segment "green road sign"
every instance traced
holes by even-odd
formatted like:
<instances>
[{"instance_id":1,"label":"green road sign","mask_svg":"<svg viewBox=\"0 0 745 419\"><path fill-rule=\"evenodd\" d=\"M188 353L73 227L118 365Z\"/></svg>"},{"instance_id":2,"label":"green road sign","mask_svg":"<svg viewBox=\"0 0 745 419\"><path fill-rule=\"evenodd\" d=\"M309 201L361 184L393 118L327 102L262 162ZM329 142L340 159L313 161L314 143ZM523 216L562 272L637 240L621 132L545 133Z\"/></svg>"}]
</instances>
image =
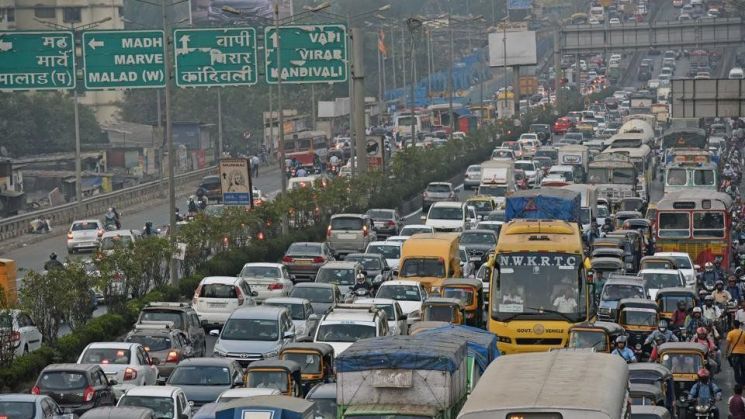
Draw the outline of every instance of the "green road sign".
<instances>
[{"instance_id":1,"label":"green road sign","mask_svg":"<svg viewBox=\"0 0 745 419\"><path fill-rule=\"evenodd\" d=\"M73 36L72 32L0 32L0 90L30 90L71 89L75 87L74 48Z\"/></svg>"},{"instance_id":2,"label":"green road sign","mask_svg":"<svg viewBox=\"0 0 745 419\"><path fill-rule=\"evenodd\" d=\"M83 51L84 82L86 89L95 90L125 88L157 88L164 87L166 82L165 51L165 37L163 31L153 30L131 31L118 31L88 31L83 33L82 41Z\"/></svg>"},{"instance_id":3,"label":"green road sign","mask_svg":"<svg viewBox=\"0 0 745 419\"><path fill-rule=\"evenodd\" d=\"M220 28L216 29L174 29L174 38L175 73L176 83L178 87L253 85L257 83L257 67L256 32L254 28Z\"/></svg>"},{"instance_id":4,"label":"green road sign","mask_svg":"<svg viewBox=\"0 0 745 419\"><path fill-rule=\"evenodd\" d=\"M265 62L267 83L276 84L278 79L277 60L277 44L281 51L280 62L281 66L282 82L298 84L307 83L318 83L343 82L347 80L347 45L346 26L338 24L332 25L303 25L283 26L279 27L280 35L278 41L275 27L266 27L265 32Z\"/></svg>"}]
</instances>

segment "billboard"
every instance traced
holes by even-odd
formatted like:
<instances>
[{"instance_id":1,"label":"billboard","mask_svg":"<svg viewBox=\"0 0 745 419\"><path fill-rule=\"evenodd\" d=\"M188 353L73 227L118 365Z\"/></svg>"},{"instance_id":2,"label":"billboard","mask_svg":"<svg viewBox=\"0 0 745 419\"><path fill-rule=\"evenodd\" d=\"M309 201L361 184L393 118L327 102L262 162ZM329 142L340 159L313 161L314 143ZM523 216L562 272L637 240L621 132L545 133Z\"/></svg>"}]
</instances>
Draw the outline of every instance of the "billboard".
<instances>
[{"instance_id":1,"label":"billboard","mask_svg":"<svg viewBox=\"0 0 745 419\"><path fill-rule=\"evenodd\" d=\"M537 64L536 44L536 35L535 31L528 31L512 32L508 31L506 32L491 32L488 37L489 45L489 65L492 67L497 67L521 65L533 65Z\"/></svg>"},{"instance_id":2,"label":"billboard","mask_svg":"<svg viewBox=\"0 0 745 419\"><path fill-rule=\"evenodd\" d=\"M745 106L745 80L715 79L680 79L671 81L671 104L672 118L734 117L744 116Z\"/></svg>"},{"instance_id":3,"label":"billboard","mask_svg":"<svg viewBox=\"0 0 745 419\"><path fill-rule=\"evenodd\" d=\"M252 193L252 186L250 174L250 163L248 159L221 159L219 165L219 169L223 199L223 204L228 205L241 205L248 206L252 205L253 200Z\"/></svg>"}]
</instances>

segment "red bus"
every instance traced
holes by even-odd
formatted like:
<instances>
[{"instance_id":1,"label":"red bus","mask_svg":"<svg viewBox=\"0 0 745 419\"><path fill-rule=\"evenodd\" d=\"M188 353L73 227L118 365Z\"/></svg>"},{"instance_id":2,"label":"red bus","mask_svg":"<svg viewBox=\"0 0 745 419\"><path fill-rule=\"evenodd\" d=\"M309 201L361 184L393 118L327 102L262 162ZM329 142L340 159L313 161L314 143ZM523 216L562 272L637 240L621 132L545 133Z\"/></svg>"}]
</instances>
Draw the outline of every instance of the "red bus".
<instances>
[{"instance_id":1,"label":"red bus","mask_svg":"<svg viewBox=\"0 0 745 419\"><path fill-rule=\"evenodd\" d=\"M302 131L285 138L284 145L285 155L287 159L296 159L303 167L313 167L316 163L325 162L328 157L328 139L325 132L319 131Z\"/></svg>"}]
</instances>

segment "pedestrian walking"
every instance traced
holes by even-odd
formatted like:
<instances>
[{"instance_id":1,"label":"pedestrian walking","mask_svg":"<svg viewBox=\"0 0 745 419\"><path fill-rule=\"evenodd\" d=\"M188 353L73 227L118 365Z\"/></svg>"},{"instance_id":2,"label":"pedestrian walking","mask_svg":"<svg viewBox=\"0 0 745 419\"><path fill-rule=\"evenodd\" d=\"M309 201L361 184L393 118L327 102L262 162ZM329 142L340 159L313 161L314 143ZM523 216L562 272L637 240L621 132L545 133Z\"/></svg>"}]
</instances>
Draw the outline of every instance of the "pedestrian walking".
<instances>
[{"instance_id":1,"label":"pedestrian walking","mask_svg":"<svg viewBox=\"0 0 745 419\"><path fill-rule=\"evenodd\" d=\"M734 394L729 398L728 402L729 418L734 419L745 419L745 400L742 396L743 386L740 384L735 384L734 389Z\"/></svg>"},{"instance_id":2,"label":"pedestrian walking","mask_svg":"<svg viewBox=\"0 0 745 419\"><path fill-rule=\"evenodd\" d=\"M736 318L733 322L733 329L728 333L726 338L727 344L727 348L726 352L728 360L733 369L734 373L735 382L742 386L745 382L745 330L740 328L741 324Z\"/></svg>"},{"instance_id":3,"label":"pedestrian walking","mask_svg":"<svg viewBox=\"0 0 745 419\"><path fill-rule=\"evenodd\" d=\"M254 155L251 158L250 163L251 161L252 174L253 178L257 178L259 175L259 170L260 160L258 156Z\"/></svg>"}]
</instances>

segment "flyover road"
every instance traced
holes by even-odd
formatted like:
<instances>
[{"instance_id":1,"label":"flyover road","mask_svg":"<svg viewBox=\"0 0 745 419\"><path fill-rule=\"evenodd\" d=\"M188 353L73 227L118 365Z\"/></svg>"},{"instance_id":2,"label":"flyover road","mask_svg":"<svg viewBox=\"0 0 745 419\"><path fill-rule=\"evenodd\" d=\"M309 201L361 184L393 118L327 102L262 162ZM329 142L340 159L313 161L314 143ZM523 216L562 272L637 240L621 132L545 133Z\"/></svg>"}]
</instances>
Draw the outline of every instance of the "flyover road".
<instances>
[{"instance_id":1,"label":"flyover road","mask_svg":"<svg viewBox=\"0 0 745 419\"><path fill-rule=\"evenodd\" d=\"M48 260L50 253L54 252L58 254L61 259L67 255L65 237L57 235L35 243L20 247L0 254L0 257L16 260L19 269L41 271L44 263ZM125 208L117 208L122 214L122 229L142 229L146 221L151 221L155 226L168 224L170 216L168 202L164 200L155 205L140 211L131 213ZM281 187L281 179L276 168L262 167L259 172L259 177L253 180L255 187L261 190L263 194L272 197L278 193ZM175 203L184 213L187 203L183 197ZM57 229L67 229L69 226L52 226ZM24 274L19 274L20 278Z\"/></svg>"}]
</instances>

